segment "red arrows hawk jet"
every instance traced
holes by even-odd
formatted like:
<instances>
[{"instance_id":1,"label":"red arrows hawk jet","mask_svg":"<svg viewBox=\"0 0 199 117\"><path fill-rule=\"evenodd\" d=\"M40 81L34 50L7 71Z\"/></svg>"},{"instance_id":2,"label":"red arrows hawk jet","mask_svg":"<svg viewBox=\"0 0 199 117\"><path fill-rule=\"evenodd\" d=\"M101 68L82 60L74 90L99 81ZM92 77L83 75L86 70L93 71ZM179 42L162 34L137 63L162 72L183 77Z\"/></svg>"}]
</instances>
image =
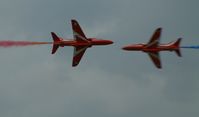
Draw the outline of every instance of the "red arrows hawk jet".
<instances>
[{"instance_id":1,"label":"red arrows hawk jet","mask_svg":"<svg viewBox=\"0 0 199 117\"><path fill-rule=\"evenodd\" d=\"M74 48L73 60L72 65L74 67L78 65L87 48L89 48L95 45L108 45L113 43L113 42L109 40L105 40L93 38L87 38L83 32L80 26L76 20L71 20L73 32L74 39L72 40L64 40L63 38L59 37L53 32L51 32L52 37L54 41L53 43L52 54L54 54L57 50L60 47L69 46L73 46Z\"/></svg>"},{"instance_id":2,"label":"red arrows hawk jet","mask_svg":"<svg viewBox=\"0 0 199 117\"><path fill-rule=\"evenodd\" d=\"M132 51L142 51L148 53L149 56L157 68L162 68L161 63L159 52L162 51L175 51L179 57L181 57L181 53L179 47L181 40L181 39L180 37L177 41L171 42L167 44L162 44L158 43L160 42L161 33L162 29L161 28L157 28L150 40L147 44L133 44L126 46L122 48L123 50Z\"/></svg>"}]
</instances>

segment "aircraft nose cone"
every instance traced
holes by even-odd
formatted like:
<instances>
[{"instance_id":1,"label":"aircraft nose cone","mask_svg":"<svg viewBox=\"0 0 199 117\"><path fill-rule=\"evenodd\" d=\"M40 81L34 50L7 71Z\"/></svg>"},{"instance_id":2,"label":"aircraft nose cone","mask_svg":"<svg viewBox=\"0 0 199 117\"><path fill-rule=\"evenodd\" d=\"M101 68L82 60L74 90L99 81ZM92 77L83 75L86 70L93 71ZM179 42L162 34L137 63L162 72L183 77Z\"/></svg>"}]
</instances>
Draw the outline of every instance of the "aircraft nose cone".
<instances>
[{"instance_id":1,"label":"aircraft nose cone","mask_svg":"<svg viewBox=\"0 0 199 117\"><path fill-rule=\"evenodd\" d=\"M110 40L106 42L109 44L113 44L114 42Z\"/></svg>"},{"instance_id":2,"label":"aircraft nose cone","mask_svg":"<svg viewBox=\"0 0 199 117\"><path fill-rule=\"evenodd\" d=\"M110 40L105 40L101 42L104 43L106 45L113 44L114 42Z\"/></svg>"},{"instance_id":3,"label":"aircraft nose cone","mask_svg":"<svg viewBox=\"0 0 199 117\"><path fill-rule=\"evenodd\" d=\"M123 50L128 50L128 47L124 46L126 47L122 47Z\"/></svg>"}]
</instances>

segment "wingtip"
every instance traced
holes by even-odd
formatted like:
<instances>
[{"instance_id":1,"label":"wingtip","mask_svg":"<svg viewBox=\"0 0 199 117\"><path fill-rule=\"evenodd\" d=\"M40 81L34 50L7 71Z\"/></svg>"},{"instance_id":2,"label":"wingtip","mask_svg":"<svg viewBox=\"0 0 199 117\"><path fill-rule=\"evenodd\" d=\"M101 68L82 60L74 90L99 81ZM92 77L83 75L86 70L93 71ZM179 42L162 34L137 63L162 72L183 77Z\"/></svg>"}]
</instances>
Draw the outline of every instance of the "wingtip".
<instances>
[{"instance_id":1,"label":"wingtip","mask_svg":"<svg viewBox=\"0 0 199 117\"><path fill-rule=\"evenodd\" d=\"M51 32L51 35L55 35L55 33L53 32Z\"/></svg>"},{"instance_id":2,"label":"wingtip","mask_svg":"<svg viewBox=\"0 0 199 117\"><path fill-rule=\"evenodd\" d=\"M74 67L78 66L79 63L78 63L74 61L72 63L72 67Z\"/></svg>"},{"instance_id":3,"label":"wingtip","mask_svg":"<svg viewBox=\"0 0 199 117\"><path fill-rule=\"evenodd\" d=\"M77 20L75 19L71 19L72 24L73 23L77 22Z\"/></svg>"},{"instance_id":4,"label":"wingtip","mask_svg":"<svg viewBox=\"0 0 199 117\"><path fill-rule=\"evenodd\" d=\"M162 31L162 27L160 27L155 30L159 31Z\"/></svg>"},{"instance_id":5,"label":"wingtip","mask_svg":"<svg viewBox=\"0 0 199 117\"><path fill-rule=\"evenodd\" d=\"M156 65L155 64L156 68L161 69L162 69L162 65Z\"/></svg>"},{"instance_id":6,"label":"wingtip","mask_svg":"<svg viewBox=\"0 0 199 117\"><path fill-rule=\"evenodd\" d=\"M51 53L52 55L56 53L54 52L53 50Z\"/></svg>"},{"instance_id":7,"label":"wingtip","mask_svg":"<svg viewBox=\"0 0 199 117\"><path fill-rule=\"evenodd\" d=\"M180 41L184 38L181 37L177 39L179 40Z\"/></svg>"},{"instance_id":8,"label":"wingtip","mask_svg":"<svg viewBox=\"0 0 199 117\"><path fill-rule=\"evenodd\" d=\"M77 67L78 64L72 64L72 67Z\"/></svg>"}]
</instances>

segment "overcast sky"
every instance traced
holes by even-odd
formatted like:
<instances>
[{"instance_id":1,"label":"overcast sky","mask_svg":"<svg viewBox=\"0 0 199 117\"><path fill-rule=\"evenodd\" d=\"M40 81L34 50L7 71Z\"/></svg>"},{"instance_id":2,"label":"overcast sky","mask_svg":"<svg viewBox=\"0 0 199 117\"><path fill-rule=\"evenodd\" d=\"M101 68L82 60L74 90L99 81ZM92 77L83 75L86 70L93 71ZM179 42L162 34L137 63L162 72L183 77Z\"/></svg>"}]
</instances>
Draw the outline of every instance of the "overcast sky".
<instances>
[{"instance_id":1,"label":"overcast sky","mask_svg":"<svg viewBox=\"0 0 199 117\"><path fill-rule=\"evenodd\" d=\"M71 67L72 61L73 47L68 47L60 48L55 55L51 55L51 45L16 48L0 48L0 117L147 117L199 117L199 50L182 50L182 58L177 57L176 53L165 52L161 52L163 70L157 70L146 54L141 52L126 52L120 49L122 46L133 43L142 43L147 42L156 28L163 27L161 42L166 43L175 40L180 37L183 37L182 45L199 45L199 12L199 0L0 0L0 40L18 40L41 41L52 41L50 34L51 30L55 32L60 36L66 38L72 38L72 32L70 22L71 18L78 20L84 31L87 37L94 37L110 39L116 42L112 45L101 47L95 47L88 49L78 67L74 68Z\"/></svg>"}]
</instances>

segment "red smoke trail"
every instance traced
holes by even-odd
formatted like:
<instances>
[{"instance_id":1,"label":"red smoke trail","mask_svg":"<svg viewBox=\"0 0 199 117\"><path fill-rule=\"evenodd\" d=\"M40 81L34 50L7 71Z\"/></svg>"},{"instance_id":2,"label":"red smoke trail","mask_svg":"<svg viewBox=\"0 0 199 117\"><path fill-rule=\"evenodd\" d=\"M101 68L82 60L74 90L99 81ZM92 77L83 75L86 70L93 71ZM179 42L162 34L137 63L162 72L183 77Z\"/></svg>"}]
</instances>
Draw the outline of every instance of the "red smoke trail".
<instances>
[{"instance_id":1,"label":"red smoke trail","mask_svg":"<svg viewBox=\"0 0 199 117\"><path fill-rule=\"evenodd\" d=\"M6 40L8 41L0 41L0 47L5 47L3 48L10 47L18 47L25 46L38 45L48 44L52 44L52 42L39 42L25 41L12 41Z\"/></svg>"}]
</instances>

